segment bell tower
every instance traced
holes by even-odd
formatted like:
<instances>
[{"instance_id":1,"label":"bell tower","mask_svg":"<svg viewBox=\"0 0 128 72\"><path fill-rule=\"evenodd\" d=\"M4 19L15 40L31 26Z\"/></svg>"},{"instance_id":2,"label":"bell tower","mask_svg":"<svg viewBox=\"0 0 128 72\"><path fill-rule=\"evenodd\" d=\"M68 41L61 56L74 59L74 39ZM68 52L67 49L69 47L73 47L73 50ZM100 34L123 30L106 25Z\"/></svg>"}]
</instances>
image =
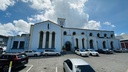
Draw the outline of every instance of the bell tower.
<instances>
[{"instance_id":1,"label":"bell tower","mask_svg":"<svg viewBox=\"0 0 128 72\"><path fill-rule=\"evenodd\" d=\"M58 23L62 28L65 24L65 18L58 18L57 21Z\"/></svg>"}]
</instances>

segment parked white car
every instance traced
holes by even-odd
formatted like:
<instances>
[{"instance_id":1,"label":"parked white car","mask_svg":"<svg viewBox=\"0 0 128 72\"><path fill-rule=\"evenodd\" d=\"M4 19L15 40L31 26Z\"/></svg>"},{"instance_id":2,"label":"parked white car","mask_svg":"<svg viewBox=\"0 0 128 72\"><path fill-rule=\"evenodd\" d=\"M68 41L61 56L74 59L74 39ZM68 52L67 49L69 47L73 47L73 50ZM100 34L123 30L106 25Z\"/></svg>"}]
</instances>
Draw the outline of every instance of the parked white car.
<instances>
[{"instance_id":1,"label":"parked white car","mask_svg":"<svg viewBox=\"0 0 128 72\"><path fill-rule=\"evenodd\" d=\"M63 64L63 68L64 72L95 72L95 71L88 63L81 59L68 59L64 61Z\"/></svg>"},{"instance_id":2,"label":"parked white car","mask_svg":"<svg viewBox=\"0 0 128 72\"><path fill-rule=\"evenodd\" d=\"M89 52L87 52L83 50L78 49L76 51L75 49L75 53L78 55L83 56L89 56Z\"/></svg>"},{"instance_id":3,"label":"parked white car","mask_svg":"<svg viewBox=\"0 0 128 72\"><path fill-rule=\"evenodd\" d=\"M99 56L99 53L92 49L88 49L84 51L90 52L89 53L89 55L94 56Z\"/></svg>"},{"instance_id":4,"label":"parked white car","mask_svg":"<svg viewBox=\"0 0 128 72\"><path fill-rule=\"evenodd\" d=\"M43 53L43 55L47 56L48 55L57 55L57 56L61 55L61 53L54 50L48 49L49 50L44 50Z\"/></svg>"},{"instance_id":5,"label":"parked white car","mask_svg":"<svg viewBox=\"0 0 128 72\"><path fill-rule=\"evenodd\" d=\"M41 56L41 52L39 52L32 50L27 50L29 51L24 51L24 53L25 53L29 56Z\"/></svg>"}]
</instances>

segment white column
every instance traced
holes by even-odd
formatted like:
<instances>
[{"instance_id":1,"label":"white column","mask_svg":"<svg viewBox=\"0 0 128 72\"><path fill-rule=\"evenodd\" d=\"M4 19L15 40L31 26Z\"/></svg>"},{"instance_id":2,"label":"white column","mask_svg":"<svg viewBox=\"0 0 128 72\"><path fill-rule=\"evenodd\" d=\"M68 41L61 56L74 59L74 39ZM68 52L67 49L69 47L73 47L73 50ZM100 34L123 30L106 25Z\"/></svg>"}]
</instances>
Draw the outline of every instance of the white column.
<instances>
[{"instance_id":1,"label":"white column","mask_svg":"<svg viewBox=\"0 0 128 72\"><path fill-rule=\"evenodd\" d=\"M43 48L45 48L46 37L46 33L44 33L43 40Z\"/></svg>"},{"instance_id":2,"label":"white column","mask_svg":"<svg viewBox=\"0 0 128 72\"><path fill-rule=\"evenodd\" d=\"M84 48L86 48L86 39L84 37Z\"/></svg>"},{"instance_id":3,"label":"white column","mask_svg":"<svg viewBox=\"0 0 128 72\"><path fill-rule=\"evenodd\" d=\"M52 40L52 33L50 33L49 36L49 48L51 48Z\"/></svg>"},{"instance_id":4,"label":"white column","mask_svg":"<svg viewBox=\"0 0 128 72\"><path fill-rule=\"evenodd\" d=\"M44 44L43 46L44 41L43 43L44 39L44 32L43 35L42 47L43 48Z\"/></svg>"},{"instance_id":5,"label":"white column","mask_svg":"<svg viewBox=\"0 0 128 72\"><path fill-rule=\"evenodd\" d=\"M20 43L20 41L18 41L18 44L17 49L19 49Z\"/></svg>"},{"instance_id":6,"label":"white column","mask_svg":"<svg viewBox=\"0 0 128 72\"><path fill-rule=\"evenodd\" d=\"M126 50L126 43L124 41L124 46Z\"/></svg>"}]
</instances>

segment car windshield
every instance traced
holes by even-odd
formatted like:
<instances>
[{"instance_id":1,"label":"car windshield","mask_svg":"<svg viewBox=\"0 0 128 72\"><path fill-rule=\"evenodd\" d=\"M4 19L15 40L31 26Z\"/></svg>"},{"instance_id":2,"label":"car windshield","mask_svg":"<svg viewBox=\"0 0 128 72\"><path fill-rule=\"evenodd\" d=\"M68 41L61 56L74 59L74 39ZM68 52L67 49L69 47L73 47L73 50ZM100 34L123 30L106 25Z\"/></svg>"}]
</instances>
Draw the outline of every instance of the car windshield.
<instances>
[{"instance_id":1,"label":"car windshield","mask_svg":"<svg viewBox=\"0 0 128 72\"><path fill-rule=\"evenodd\" d=\"M93 68L89 65L80 65L82 66L77 66L77 68L76 72L95 72Z\"/></svg>"},{"instance_id":2,"label":"car windshield","mask_svg":"<svg viewBox=\"0 0 128 72\"><path fill-rule=\"evenodd\" d=\"M84 50L80 50L82 52L86 52Z\"/></svg>"}]
</instances>

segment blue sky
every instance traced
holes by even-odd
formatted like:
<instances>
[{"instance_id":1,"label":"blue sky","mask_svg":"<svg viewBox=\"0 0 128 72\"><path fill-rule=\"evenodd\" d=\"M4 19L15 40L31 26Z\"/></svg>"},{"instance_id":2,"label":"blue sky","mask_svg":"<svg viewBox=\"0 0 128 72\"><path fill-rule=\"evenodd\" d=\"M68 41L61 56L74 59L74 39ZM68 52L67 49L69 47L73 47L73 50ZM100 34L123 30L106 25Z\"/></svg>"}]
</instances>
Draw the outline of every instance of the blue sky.
<instances>
[{"instance_id":1,"label":"blue sky","mask_svg":"<svg viewBox=\"0 0 128 72\"><path fill-rule=\"evenodd\" d=\"M128 26L128 4L127 5L128 1L126 0L0 0L0 35L12 36L15 35L25 33L29 33L30 25L36 23L41 22L46 20L50 20L56 23L57 18L66 18L66 25L64 26L71 27L76 27L88 29L105 30L112 30L114 31L116 35L127 34L128 34L127 28Z\"/></svg>"}]
</instances>

